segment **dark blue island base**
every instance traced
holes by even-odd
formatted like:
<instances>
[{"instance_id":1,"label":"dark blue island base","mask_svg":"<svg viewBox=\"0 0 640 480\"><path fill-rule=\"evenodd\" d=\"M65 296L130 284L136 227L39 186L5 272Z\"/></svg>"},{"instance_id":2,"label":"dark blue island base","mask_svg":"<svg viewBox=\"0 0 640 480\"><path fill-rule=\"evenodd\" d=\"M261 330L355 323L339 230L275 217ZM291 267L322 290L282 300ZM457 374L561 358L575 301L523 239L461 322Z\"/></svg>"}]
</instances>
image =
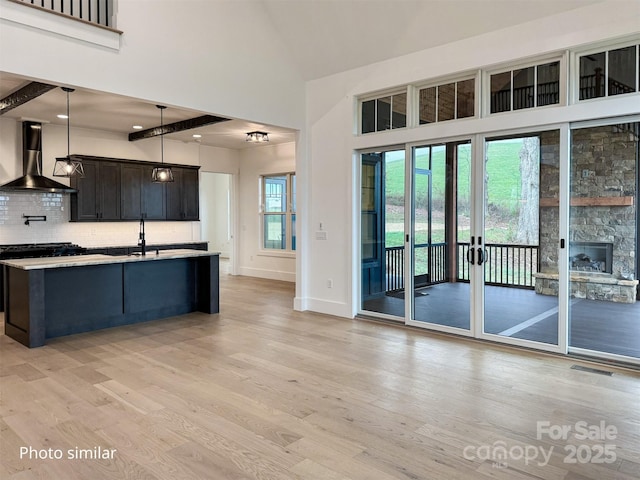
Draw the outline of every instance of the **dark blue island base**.
<instances>
[{"instance_id":1,"label":"dark blue island base","mask_svg":"<svg viewBox=\"0 0 640 480\"><path fill-rule=\"evenodd\" d=\"M5 264L5 334L28 347L37 347L45 344L46 339L106 328L170 317L196 311L211 313L219 313L219 256L215 254L186 256L180 258L155 256L145 259L112 263L86 264L53 268L36 268L24 269Z\"/></svg>"}]
</instances>

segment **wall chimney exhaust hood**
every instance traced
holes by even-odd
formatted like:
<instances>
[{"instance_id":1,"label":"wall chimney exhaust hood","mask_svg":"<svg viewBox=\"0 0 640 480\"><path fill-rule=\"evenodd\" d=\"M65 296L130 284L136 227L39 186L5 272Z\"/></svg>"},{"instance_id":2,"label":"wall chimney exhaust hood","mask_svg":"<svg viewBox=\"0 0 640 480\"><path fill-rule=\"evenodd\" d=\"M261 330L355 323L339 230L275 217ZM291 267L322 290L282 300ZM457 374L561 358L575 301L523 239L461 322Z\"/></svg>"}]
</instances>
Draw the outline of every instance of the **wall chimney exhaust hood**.
<instances>
[{"instance_id":1,"label":"wall chimney exhaust hood","mask_svg":"<svg viewBox=\"0 0 640 480\"><path fill-rule=\"evenodd\" d=\"M42 124L38 122L28 121L24 121L22 125L23 151L23 176L5 184L0 186L0 190L5 191L28 191L58 193L75 193L75 189L46 177L42 173Z\"/></svg>"}]
</instances>

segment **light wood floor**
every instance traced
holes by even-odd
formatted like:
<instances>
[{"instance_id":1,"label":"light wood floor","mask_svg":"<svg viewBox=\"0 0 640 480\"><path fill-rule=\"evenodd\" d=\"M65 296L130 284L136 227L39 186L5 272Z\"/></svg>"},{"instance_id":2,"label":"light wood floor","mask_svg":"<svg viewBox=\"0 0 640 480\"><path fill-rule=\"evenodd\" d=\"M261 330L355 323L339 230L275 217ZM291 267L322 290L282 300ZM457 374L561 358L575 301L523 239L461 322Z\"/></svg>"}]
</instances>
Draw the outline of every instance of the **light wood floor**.
<instances>
[{"instance_id":1,"label":"light wood floor","mask_svg":"<svg viewBox=\"0 0 640 480\"><path fill-rule=\"evenodd\" d=\"M292 311L293 284L223 275L221 315L199 314L50 340L46 346L30 350L1 335L0 476L3 480L44 479L261 479L369 479L542 479L640 479L640 373L614 369L613 377L572 369L575 360L448 337L385 324ZM575 427L581 421L590 427L604 422L617 430L609 440L576 438ZM77 449L117 449L111 460L78 460L66 458ZM545 433L537 434L537 422L573 428L566 438L552 439ZM63 459L20 458L20 447L62 453ZM502 445L508 454L494 461L490 453ZM543 460L540 448L552 452L548 463ZM522 452L539 456L525 463Z\"/></svg>"}]
</instances>

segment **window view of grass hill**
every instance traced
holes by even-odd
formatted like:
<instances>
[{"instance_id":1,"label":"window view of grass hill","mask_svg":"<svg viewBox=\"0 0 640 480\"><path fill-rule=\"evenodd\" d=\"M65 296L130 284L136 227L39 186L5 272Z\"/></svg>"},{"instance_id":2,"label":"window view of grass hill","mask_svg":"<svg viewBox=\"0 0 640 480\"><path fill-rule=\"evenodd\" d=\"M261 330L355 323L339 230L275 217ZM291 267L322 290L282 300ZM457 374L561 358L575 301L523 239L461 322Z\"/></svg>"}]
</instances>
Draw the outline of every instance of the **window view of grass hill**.
<instances>
[{"instance_id":1,"label":"window view of grass hill","mask_svg":"<svg viewBox=\"0 0 640 480\"><path fill-rule=\"evenodd\" d=\"M528 156L535 169L535 175L527 175L531 183L538 183L537 173L539 158L537 137L491 141L487 143L485 187L485 243L519 243L526 244L537 237L537 221L523 226L520 217L532 214L531 209L536 211L532 213L537 217L537 202L529 206L523 191L521 166ZM402 246L404 233L404 208L405 154L403 150L387 153L385 157L386 247ZM432 151L431 174L431 243L444 242L445 171L445 146L433 146ZM470 191L471 145L459 145L458 150L458 191L457 196L458 242L469 241L470 217ZM428 243L428 199L426 174L416 173L416 243ZM416 149L416 167L421 172L428 170L428 154Z\"/></svg>"}]
</instances>

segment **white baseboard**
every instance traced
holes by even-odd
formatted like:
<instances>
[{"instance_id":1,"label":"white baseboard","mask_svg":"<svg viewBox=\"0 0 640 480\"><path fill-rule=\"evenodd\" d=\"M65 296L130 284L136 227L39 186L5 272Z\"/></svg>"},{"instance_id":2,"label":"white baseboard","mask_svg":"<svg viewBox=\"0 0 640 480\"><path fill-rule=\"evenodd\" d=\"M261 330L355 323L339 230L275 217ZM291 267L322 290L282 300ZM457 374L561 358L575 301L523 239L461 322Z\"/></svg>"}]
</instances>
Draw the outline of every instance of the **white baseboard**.
<instances>
[{"instance_id":1,"label":"white baseboard","mask_svg":"<svg viewBox=\"0 0 640 480\"><path fill-rule=\"evenodd\" d=\"M249 276L268 279L275 280L285 281L295 283L296 279L296 274L291 272L277 271L262 269L243 267L239 267L239 275Z\"/></svg>"},{"instance_id":2,"label":"white baseboard","mask_svg":"<svg viewBox=\"0 0 640 480\"><path fill-rule=\"evenodd\" d=\"M341 302L330 301L313 298L302 298L296 297L294 301L294 309L298 310L298 306L300 306L300 310L306 310L350 319L354 318L354 316L349 305L345 303Z\"/></svg>"}]
</instances>

